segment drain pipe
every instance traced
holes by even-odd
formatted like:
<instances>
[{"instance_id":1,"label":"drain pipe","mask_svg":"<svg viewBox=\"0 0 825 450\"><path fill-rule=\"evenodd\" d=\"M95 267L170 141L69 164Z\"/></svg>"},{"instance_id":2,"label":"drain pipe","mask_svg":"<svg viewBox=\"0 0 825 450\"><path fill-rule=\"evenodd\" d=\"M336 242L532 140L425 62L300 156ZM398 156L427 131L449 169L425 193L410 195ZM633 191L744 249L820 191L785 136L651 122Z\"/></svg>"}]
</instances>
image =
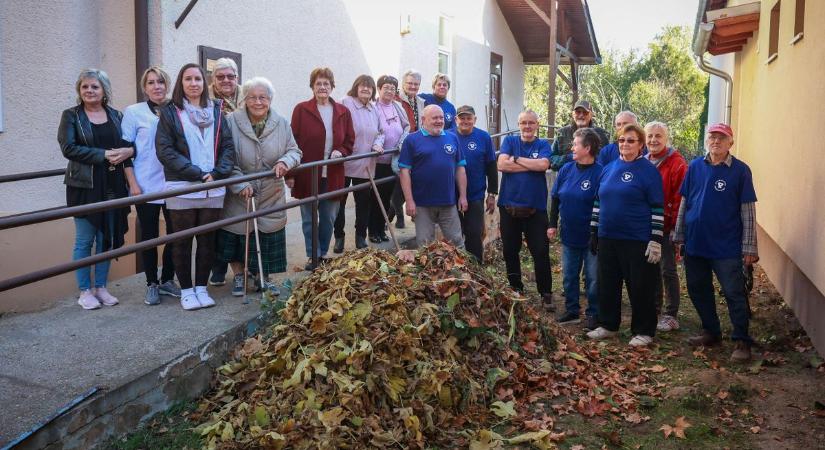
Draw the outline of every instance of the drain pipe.
<instances>
[{"instance_id":1,"label":"drain pipe","mask_svg":"<svg viewBox=\"0 0 825 450\"><path fill-rule=\"evenodd\" d=\"M731 116L733 89L733 81L731 75L723 71L711 66L705 61L703 56L706 51L712 31L714 27L714 23L697 23L696 31L693 46L694 55L699 69L707 73L724 79L726 83L725 116L725 123L730 124L731 120Z\"/></svg>"}]
</instances>

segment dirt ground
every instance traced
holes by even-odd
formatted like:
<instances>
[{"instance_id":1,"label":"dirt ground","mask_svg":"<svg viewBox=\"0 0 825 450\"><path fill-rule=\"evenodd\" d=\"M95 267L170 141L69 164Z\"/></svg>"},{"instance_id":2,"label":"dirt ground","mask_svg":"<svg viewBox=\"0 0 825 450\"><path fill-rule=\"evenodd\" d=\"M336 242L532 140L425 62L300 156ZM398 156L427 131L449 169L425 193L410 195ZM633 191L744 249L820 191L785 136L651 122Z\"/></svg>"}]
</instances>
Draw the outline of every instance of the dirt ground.
<instances>
[{"instance_id":1,"label":"dirt ground","mask_svg":"<svg viewBox=\"0 0 825 450\"><path fill-rule=\"evenodd\" d=\"M637 425L618 417L608 416L589 418L574 414L557 417L553 431L563 436L556 442L557 448L574 450L593 449L825 449L825 365L796 319L758 265L751 300L752 313L751 334L756 341L751 363L737 364L729 360L734 345L728 340L718 347L694 349L686 345L686 338L700 332L698 317L682 285L682 303L678 317L681 326L679 330L657 334L654 346L641 352L646 362L655 366L656 395L641 398L641 420ZM187 421L187 412L193 408L192 404L180 406L156 418L134 434L107 444L103 448L131 449L198 448L200 442L191 430L196 424ZM618 338L595 344L604 352L628 352L630 309L625 300L623 324ZM558 247L552 245L554 292L561 292L561 283ZM527 290L535 293L530 256L524 251L522 255L522 269L528 282ZM492 247L488 263L505 276L499 248ZM720 294L718 306L724 334L729 336L730 328L724 301ZM580 341L586 341L582 324L565 327ZM561 311L561 295L557 305Z\"/></svg>"}]
</instances>

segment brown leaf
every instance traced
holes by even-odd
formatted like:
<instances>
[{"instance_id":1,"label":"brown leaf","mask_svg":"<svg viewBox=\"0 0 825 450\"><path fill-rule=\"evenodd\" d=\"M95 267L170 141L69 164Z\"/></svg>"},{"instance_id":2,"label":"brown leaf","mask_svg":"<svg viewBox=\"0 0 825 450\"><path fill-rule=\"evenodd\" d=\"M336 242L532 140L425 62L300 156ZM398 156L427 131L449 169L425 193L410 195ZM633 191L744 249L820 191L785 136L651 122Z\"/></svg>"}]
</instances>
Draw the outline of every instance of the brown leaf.
<instances>
[{"instance_id":1,"label":"brown leaf","mask_svg":"<svg viewBox=\"0 0 825 450\"><path fill-rule=\"evenodd\" d=\"M666 424L661 426L660 429L664 434L665 440L672 434L681 439L686 439L685 430L692 426L685 418L686 417L682 416L678 418L673 426Z\"/></svg>"},{"instance_id":2,"label":"brown leaf","mask_svg":"<svg viewBox=\"0 0 825 450\"><path fill-rule=\"evenodd\" d=\"M761 429L759 426L754 426L750 428L751 433L756 434L760 433Z\"/></svg>"},{"instance_id":3,"label":"brown leaf","mask_svg":"<svg viewBox=\"0 0 825 450\"><path fill-rule=\"evenodd\" d=\"M729 396L729 392L724 390L720 390L717 394L717 396L720 400L724 400L728 398Z\"/></svg>"}]
</instances>

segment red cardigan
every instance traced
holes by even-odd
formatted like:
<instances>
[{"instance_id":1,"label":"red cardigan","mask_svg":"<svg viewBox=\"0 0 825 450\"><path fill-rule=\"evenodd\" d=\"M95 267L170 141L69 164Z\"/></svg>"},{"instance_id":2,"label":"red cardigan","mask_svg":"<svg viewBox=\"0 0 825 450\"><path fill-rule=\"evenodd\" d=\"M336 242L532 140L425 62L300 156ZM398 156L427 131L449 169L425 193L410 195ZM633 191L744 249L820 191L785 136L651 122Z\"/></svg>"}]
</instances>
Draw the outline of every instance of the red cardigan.
<instances>
[{"instance_id":1,"label":"red cardigan","mask_svg":"<svg viewBox=\"0 0 825 450\"><path fill-rule=\"evenodd\" d=\"M326 136L326 131L317 106L316 100L313 98L295 105L292 116L291 127L296 142L303 154L301 161L303 163L321 160L324 158L324 147ZM338 150L345 156L351 155L353 147L355 136L351 115L348 109L344 106L335 102L330 97L330 102L333 107L333 150ZM295 183L291 193L292 197L300 199L312 196L312 171L307 169L294 174ZM327 192L344 188L344 164L327 165ZM320 184L321 172L320 167L315 182Z\"/></svg>"},{"instance_id":2,"label":"red cardigan","mask_svg":"<svg viewBox=\"0 0 825 450\"><path fill-rule=\"evenodd\" d=\"M674 150L674 152L658 165L658 170L663 179L664 202L664 231L666 238L674 227L677 218L681 200L680 189L686 174L687 168L687 164L685 160L678 150Z\"/></svg>"}]
</instances>

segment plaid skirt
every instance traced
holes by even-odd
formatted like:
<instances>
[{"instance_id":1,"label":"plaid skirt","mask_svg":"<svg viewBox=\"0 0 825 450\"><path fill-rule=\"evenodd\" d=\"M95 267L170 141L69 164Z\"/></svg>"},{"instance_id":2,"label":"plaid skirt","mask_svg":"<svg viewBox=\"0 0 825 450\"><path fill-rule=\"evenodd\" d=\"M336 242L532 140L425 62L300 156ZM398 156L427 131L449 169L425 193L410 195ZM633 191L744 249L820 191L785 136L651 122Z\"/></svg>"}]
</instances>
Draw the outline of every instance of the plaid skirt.
<instances>
[{"instance_id":1,"label":"plaid skirt","mask_svg":"<svg viewBox=\"0 0 825 450\"><path fill-rule=\"evenodd\" d=\"M285 228L272 233L258 233L261 246L261 257L264 273L269 274L285 272L287 264L286 257ZM244 262L245 236L236 234L223 230L218 230L218 246L215 257L225 262ZM258 267L254 232L250 232L249 255L248 263L250 272L257 274Z\"/></svg>"}]
</instances>

